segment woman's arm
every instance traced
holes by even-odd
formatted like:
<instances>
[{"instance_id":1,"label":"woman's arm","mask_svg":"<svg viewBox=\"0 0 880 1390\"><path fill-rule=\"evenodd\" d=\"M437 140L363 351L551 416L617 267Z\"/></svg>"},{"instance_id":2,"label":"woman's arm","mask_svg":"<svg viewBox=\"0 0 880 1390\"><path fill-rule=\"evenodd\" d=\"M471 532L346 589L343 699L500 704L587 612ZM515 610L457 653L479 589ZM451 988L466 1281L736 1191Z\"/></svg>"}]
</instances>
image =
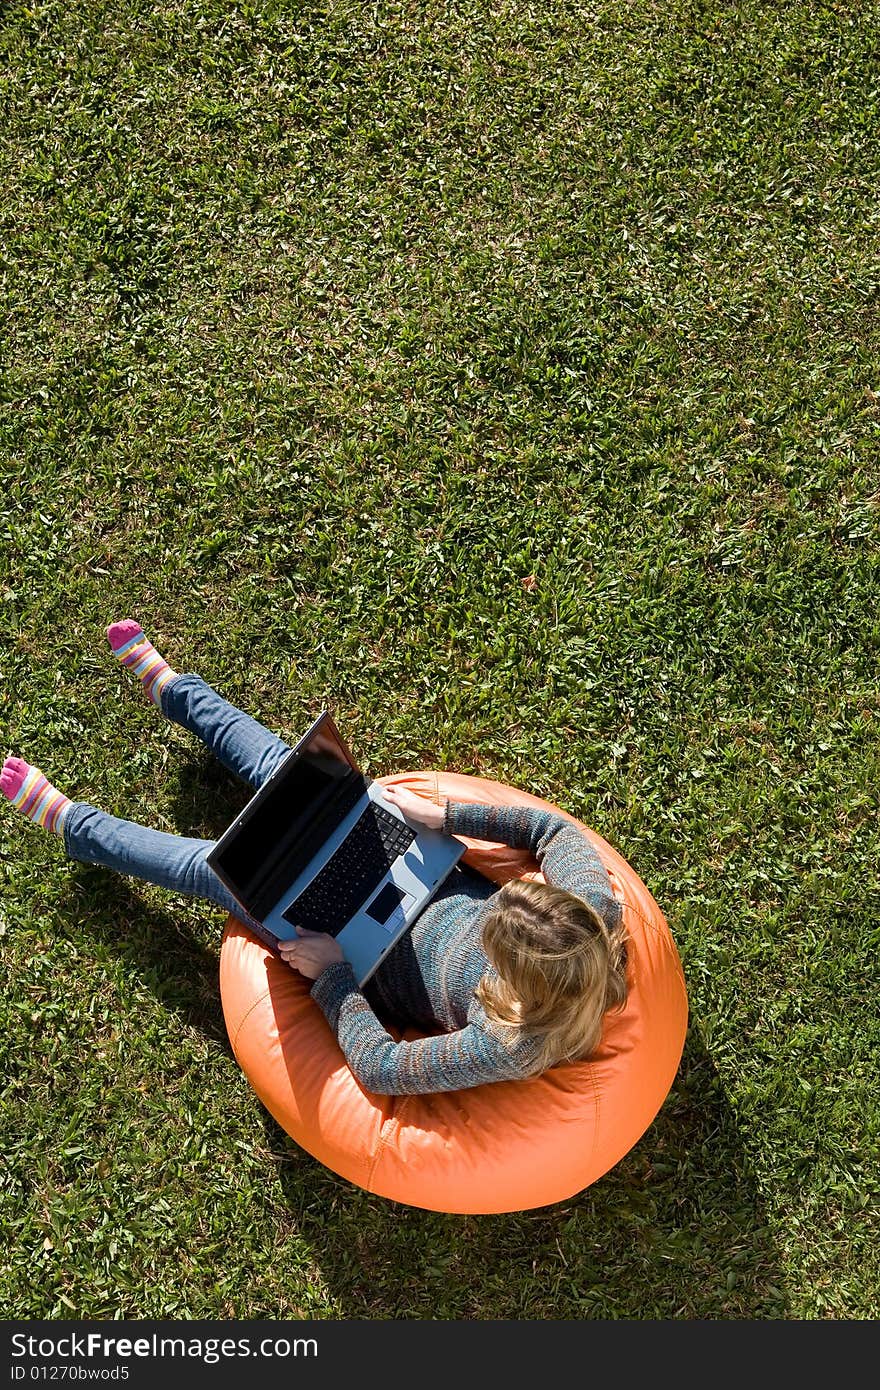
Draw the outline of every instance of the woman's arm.
<instances>
[{"instance_id":1,"label":"woman's arm","mask_svg":"<svg viewBox=\"0 0 880 1390\"><path fill-rule=\"evenodd\" d=\"M509 1052L484 1029L473 1023L458 1031L412 1041L396 1042L382 1026L359 987L348 961L331 964L315 981L311 993L333 1029L352 1072L366 1089L378 1094L396 1095L454 1091L503 1080L517 1079L526 1074Z\"/></svg>"},{"instance_id":2,"label":"woman's arm","mask_svg":"<svg viewBox=\"0 0 880 1390\"><path fill-rule=\"evenodd\" d=\"M396 1095L456 1090L526 1075L522 1069L523 1053L516 1062L505 1048L484 1029L472 1023L449 1034L397 1043L382 1025L359 987L350 964L344 959L338 941L327 933L298 929L296 938L279 943L282 958L313 982L311 994L324 1013L341 1046L352 1071L365 1088L379 1094Z\"/></svg>"},{"instance_id":3,"label":"woman's arm","mask_svg":"<svg viewBox=\"0 0 880 1390\"><path fill-rule=\"evenodd\" d=\"M579 828L559 814L523 806L508 807L448 801L443 827L448 833L494 842L529 851L537 860L547 883L572 893L599 911L609 928L619 925L622 909L613 895L608 874L594 847Z\"/></svg>"},{"instance_id":4,"label":"woman's arm","mask_svg":"<svg viewBox=\"0 0 880 1390\"><path fill-rule=\"evenodd\" d=\"M404 788L388 787L382 791L403 813L410 822L479 840L492 841L527 850L537 859L547 883L572 893L599 911L609 929L618 925L622 915L621 906L612 893L609 876L596 850L578 827L559 814L522 806L509 807L448 801L445 808Z\"/></svg>"}]
</instances>

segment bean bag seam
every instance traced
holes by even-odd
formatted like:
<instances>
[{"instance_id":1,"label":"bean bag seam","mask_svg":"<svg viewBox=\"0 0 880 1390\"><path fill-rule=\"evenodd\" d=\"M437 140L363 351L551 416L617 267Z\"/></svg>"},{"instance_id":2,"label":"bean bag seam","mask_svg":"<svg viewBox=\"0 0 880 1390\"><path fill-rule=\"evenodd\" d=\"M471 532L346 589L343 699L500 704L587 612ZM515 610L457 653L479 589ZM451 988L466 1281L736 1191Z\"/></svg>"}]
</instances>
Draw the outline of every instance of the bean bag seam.
<instances>
[{"instance_id":1,"label":"bean bag seam","mask_svg":"<svg viewBox=\"0 0 880 1390\"><path fill-rule=\"evenodd\" d=\"M592 1067L586 1067L585 1076L593 1095L595 1111L589 1153L590 1161L595 1151L600 1127L599 1121L600 1115L600 1098Z\"/></svg>"},{"instance_id":2,"label":"bean bag seam","mask_svg":"<svg viewBox=\"0 0 880 1390\"><path fill-rule=\"evenodd\" d=\"M669 957L673 960L682 983L685 982L684 970L678 951L669 935L648 919L638 907L624 900L624 906L636 916L646 930L650 931L656 942L662 946Z\"/></svg>"},{"instance_id":3,"label":"bean bag seam","mask_svg":"<svg viewBox=\"0 0 880 1390\"><path fill-rule=\"evenodd\" d=\"M377 1144L372 1159L367 1177L366 1190L374 1191L372 1184L376 1169L387 1146L392 1133L396 1133L400 1126L399 1116L395 1114L390 1116L383 1124L380 1129ZM405 1101L401 1108L405 1108Z\"/></svg>"},{"instance_id":4,"label":"bean bag seam","mask_svg":"<svg viewBox=\"0 0 880 1390\"><path fill-rule=\"evenodd\" d=\"M240 1021L234 1035L230 1040L234 1051L239 1036L244 1026L254 1010L268 998L270 997L270 991L268 988L264 993L257 998L251 1005Z\"/></svg>"},{"instance_id":5,"label":"bean bag seam","mask_svg":"<svg viewBox=\"0 0 880 1390\"><path fill-rule=\"evenodd\" d=\"M638 906L624 899L623 898L622 902L625 909L637 916L642 924L651 931L654 936L663 936L662 931L651 922L645 915Z\"/></svg>"}]
</instances>

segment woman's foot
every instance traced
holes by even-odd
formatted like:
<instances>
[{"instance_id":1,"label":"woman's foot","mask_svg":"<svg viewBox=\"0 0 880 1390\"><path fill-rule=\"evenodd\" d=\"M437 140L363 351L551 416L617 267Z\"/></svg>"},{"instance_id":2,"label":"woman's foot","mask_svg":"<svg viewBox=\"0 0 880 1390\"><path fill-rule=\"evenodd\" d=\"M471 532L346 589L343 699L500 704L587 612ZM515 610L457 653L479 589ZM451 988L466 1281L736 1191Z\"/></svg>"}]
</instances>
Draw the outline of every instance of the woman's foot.
<instances>
[{"instance_id":1,"label":"woman's foot","mask_svg":"<svg viewBox=\"0 0 880 1390\"><path fill-rule=\"evenodd\" d=\"M162 689L179 674L173 670L144 635L140 626L135 620L127 619L112 623L106 630L107 638L117 658L139 678L148 696L155 705L159 706Z\"/></svg>"},{"instance_id":2,"label":"woman's foot","mask_svg":"<svg viewBox=\"0 0 880 1390\"><path fill-rule=\"evenodd\" d=\"M0 792L32 822L60 835L62 831L64 818L72 802L48 781L39 769L16 757L10 757L5 760L0 776Z\"/></svg>"}]
</instances>

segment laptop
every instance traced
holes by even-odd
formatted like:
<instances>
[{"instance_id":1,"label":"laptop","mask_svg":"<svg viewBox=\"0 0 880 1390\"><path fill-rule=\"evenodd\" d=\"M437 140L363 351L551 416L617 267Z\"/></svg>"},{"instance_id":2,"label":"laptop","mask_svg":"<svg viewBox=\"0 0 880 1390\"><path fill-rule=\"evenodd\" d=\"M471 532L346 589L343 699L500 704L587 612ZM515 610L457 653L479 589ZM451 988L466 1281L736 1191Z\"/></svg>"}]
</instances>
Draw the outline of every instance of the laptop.
<instances>
[{"instance_id":1,"label":"laptop","mask_svg":"<svg viewBox=\"0 0 880 1390\"><path fill-rule=\"evenodd\" d=\"M206 860L249 917L261 926L256 934L277 954L278 940L295 938L297 926L335 936L361 987L411 925L465 852L465 845L445 832L410 826L396 807L383 800L383 787L361 771L328 710L323 711L209 851Z\"/></svg>"}]
</instances>

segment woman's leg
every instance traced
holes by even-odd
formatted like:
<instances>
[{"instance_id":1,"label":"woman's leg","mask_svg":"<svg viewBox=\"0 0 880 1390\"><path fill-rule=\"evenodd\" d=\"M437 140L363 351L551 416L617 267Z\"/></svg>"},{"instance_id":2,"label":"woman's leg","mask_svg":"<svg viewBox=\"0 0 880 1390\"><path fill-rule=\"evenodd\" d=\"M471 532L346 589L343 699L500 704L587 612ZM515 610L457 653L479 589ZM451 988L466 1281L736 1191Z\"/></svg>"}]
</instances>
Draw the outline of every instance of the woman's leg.
<instances>
[{"instance_id":1,"label":"woman's leg","mask_svg":"<svg viewBox=\"0 0 880 1390\"><path fill-rule=\"evenodd\" d=\"M107 627L108 640L118 660L139 679L146 694L168 717L198 735L225 766L256 788L262 785L290 750L289 746L254 719L225 700L199 676L175 672L145 636L138 622L133 619L123 619Z\"/></svg>"},{"instance_id":2,"label":"woman's leg","mask_svg":"<svg viewBox=\"0 0 880 1390\"><path fill-rule=\"evenodd\" d=\"M290 746L267 729L256 720L224 699L198 675L186 673L176 676L165 685L160 695L160 708L167 717L196 734L226 767L257 789L261 786L290 751Z\"/></svg>"},{"instance_id":3,"label":"woman's leg","mask_svg":"<svg viewBox=\"0 0 880 1390\"><path fill-rule=\"evenodd\" d=\"M94 864L131 876L177 893L203 898L224 909L249 926L255 925L253 920L237 902L206 862L206 857L214 842L161 832L108 814L86 802L71 802L64 815L62 833L68 857L80 862Z\"/></svg>"},{"instance_id":4,"label":"woman's leg","mask_svg":"<svg viewBox=\"0 0 880 1390\"><path fill-rule=\"evenodd\" d=\"M0 793L31 822L60 836L70 858L82 862L96 864L182 894L200 897L218 905L247 925L277 955L277 942L238 903L207 863L207 856L214 842L163 833L107 814L88 803L72 801L51 784L40 769L17 757L8 757L0 770Z\"/></svg>"}]
</instances>

